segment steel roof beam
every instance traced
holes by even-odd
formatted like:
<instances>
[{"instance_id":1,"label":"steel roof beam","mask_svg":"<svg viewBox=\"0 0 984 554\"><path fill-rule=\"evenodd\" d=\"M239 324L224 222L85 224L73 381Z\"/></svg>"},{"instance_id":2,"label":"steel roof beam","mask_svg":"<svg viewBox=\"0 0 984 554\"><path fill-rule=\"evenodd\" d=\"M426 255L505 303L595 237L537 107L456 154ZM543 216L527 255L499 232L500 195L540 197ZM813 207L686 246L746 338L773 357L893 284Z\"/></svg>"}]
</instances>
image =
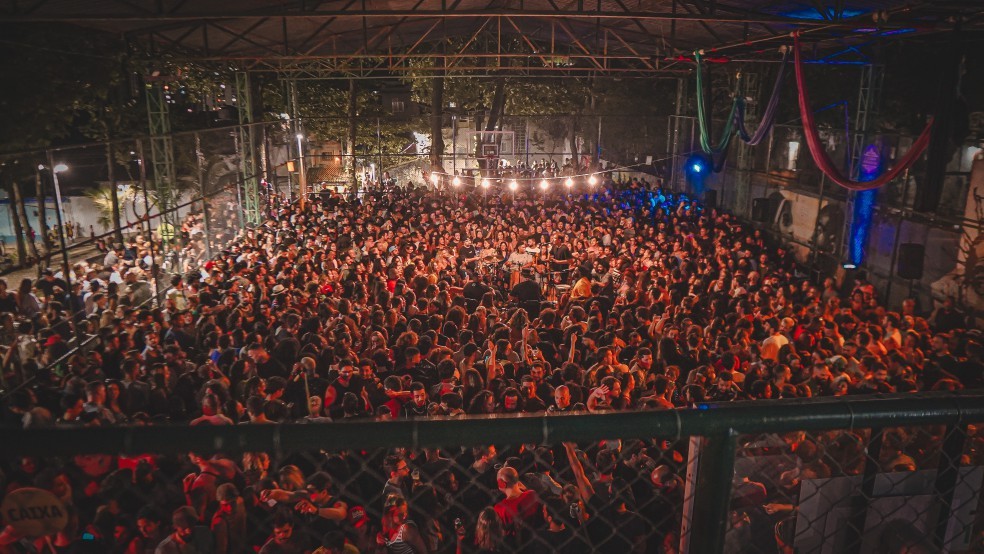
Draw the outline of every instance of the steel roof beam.
<instances>
[{"instance_id":1,"label":"steel roof beam","mask_svg":"<svg viewBox=\"0 0 984 554\"><path fill-rule=\"evenodd\" d=\"M807 27L824 25L830 22L809 20L765 14L715 13L681 13L641 11L597 11L580 9L536 10L514 9L464 10L416 9L370 10L351 9L306 11L273 9L252 11L196 12L153 14L131 13L101 13L90 11L46 14L42 11L23 12L7 9L0 11L0 22L35 23L48 23L145 22L149 23L214 20L280 18L313 20L338 17L361 18L444 18L453 19L498 16L520 18L564 17L571 19L622 19L646 21L669 20L716 22L721 23L762 23L785 24ZM845 20L844 25L851 24Z\"/></svg>"}]
</instances>

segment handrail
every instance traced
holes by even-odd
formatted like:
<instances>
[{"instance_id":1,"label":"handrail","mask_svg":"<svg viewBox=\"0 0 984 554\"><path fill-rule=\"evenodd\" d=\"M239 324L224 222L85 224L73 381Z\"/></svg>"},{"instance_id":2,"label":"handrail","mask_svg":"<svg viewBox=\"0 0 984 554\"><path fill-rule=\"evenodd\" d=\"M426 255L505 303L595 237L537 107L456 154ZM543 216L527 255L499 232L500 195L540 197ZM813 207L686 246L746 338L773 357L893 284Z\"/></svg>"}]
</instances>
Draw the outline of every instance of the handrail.
<instances>
[{"instance_id":1,"label":"handrail","mask_svg":"<svg viewBox=\"0 0 984 554\"><path fill-rule=\"evenodd\" d=\"M476 444L492 440L499 444L549 443L591 441L608 438L634 438L706 436L724 436L735 433L770 433L984 422L984 391L972 391L765 401L761 400L720 404L701 404L695 409L684 409L568 415L527 416L485 416L313 424L209 426L71 427L23 429L0 428L0 441L7 456L50 456L105 453L119 454L156 453L162 454L265 451L275 453L320 449L353 448L423 447Z\"/></svg>"},{"instance_id":2,"label":"handrail","mask_svg":"<svg viewBox=\"0 0 984 554\"><path fill-rule=\"evenodd\" d=\"M0 390L0 402L2 402L18 391L29 386L34 385L38 378L38 374L48 370L50 370L67 361L94 342L101 336L97 333L89 336L80 343L74 344L69 351L59 357L42 368L30 378L9 389ZM155 300L159 302L171 290L171 286L168 287L132 308L140 309L152 304Z\"/></svg>"}]
</instances>

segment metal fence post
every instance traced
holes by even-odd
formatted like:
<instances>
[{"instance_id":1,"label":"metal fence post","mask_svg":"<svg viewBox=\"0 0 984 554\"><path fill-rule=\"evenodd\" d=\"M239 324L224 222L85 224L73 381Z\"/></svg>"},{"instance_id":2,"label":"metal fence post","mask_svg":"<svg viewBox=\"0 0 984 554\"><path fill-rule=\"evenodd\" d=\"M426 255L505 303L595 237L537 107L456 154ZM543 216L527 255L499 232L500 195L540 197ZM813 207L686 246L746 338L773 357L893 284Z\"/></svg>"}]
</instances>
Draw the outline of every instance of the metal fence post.
<instances>
[{"instance_id":1,"label":"metal fence post","mask_svg":"<svg viewBox=\"0 0 984 554\"><path fill-rule=\"evenodd\" d=\"M879 461L884 434L883 429L879 428L871 428L871 437L866 450L866 460L859 494L853 498L852 507L852 513L846 531L845 552L860 554L862 545L868 510L874 491L875 480L880 470Z\"/></svg>"},{"instance_id":2,"label":"metal fence post","mask_svg":"<svg viewBox=\"0 0 984 554\"><path fill-rule=\"evenodd\" d=\"M688 470L687 483L687 490L691 490L691 484L695 485L689 519L685 514L683 529L681 529L681 553L686 554L719 554L724 551L725 537L728 526L735 458L737 447L737 434L732 428L725 433L700 438L697 450L697 460L694 476Z\"/></svg>"},{"instance_id":3,"label":"metal fence post","mask_svg":"<svg viewBox=\"0 0 984 554\"><path fill-rule=\"evenodd\" d=\"M939 464L934 485L934 494L938 507L937 517L934 526L933 545L942 549L946 540L947 530L952 511L951 509L955 490L959 477L960 462L964 450L967 428L967 424L947 425L944 442L941 449Z\"/></svg>"}]
</instances>

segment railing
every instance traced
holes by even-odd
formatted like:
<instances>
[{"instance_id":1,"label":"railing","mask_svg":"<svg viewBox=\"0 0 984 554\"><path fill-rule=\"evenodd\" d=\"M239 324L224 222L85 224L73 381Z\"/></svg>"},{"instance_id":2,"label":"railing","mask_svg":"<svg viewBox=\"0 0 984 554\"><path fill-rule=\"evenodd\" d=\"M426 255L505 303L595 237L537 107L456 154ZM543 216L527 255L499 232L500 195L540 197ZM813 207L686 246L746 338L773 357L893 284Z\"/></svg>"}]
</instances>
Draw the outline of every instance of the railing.
<instances>
[{"instance_id":1,"label":"railing","mask_svg":"<svg viewBox=\"0 0 984 554\"><path fill-rule=\"evenodd\" d=\"M580 500L595 519L577 524L596 542L644 545L652 552L898 552L885 544L932 545L941 552L978 553L983 530L980 512L984 474L984 393L928 393L924 394L700 405L693 409L536 417L499 416L320 424L7 429L0 430L1 457L45 459L90 455L134 456L149 453L165 456L183 454L235 456L265 453L272 462L268 472L290 465L332 473L337 496L375 516L383 504L378 489L390 474L380 466L387 454L402 451L408 465L423 473L406 491L412 514L435 491L441 506L427 507L438 528L450 529L454 515L470 528L484 503L496 503L500 494L474 471L481 453L463 447L495 445L505 466L518 467L520 477L545 498L558 492L540 489L544 472L560 482L579 482L575 466L583 466L596 498ZM627 534L624 517L599 506L629 498L625 508L646 523L639 536L607 536L599 526ZM450 487L428 461L438 448L457 477L457 488ZM537 548L544 532L534 528L516 534L532 542L505 544ZM263 482L258 479L240 494L262 496ZM564 501L577 504L577 495L569 489L560 494ZM565 443L581 445L565 456ZM184 477L176 470L168 479Z\"/></svg>"}]
</instances>

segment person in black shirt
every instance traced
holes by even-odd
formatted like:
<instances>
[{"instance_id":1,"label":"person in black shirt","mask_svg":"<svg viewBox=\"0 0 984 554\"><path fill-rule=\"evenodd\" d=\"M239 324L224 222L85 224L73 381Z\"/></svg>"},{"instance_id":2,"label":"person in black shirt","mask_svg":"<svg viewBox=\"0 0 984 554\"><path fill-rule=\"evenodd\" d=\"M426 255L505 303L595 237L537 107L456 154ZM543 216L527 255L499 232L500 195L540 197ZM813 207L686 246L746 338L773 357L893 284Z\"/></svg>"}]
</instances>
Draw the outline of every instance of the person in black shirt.
<instances>
[{"instance_id":1,"label":"person in black shirt","mask_svg":"<svg viewBox=\"0 0 984 554\"><path fill-rule=\"evenodd\" d=\"M540 288L531 276L526 276L521 282L514 287L509 294L521 303L530 302L539 302L542 298Z\"/></svg>"},{"instance_id":2,"label":"person in black shirt","mask_svg":"<svg viewBox=\"0 0 984 554\"><path fill-rule=\"evenodd\" d=\"M346 393L351 392L361 399L365 389L364 384L359 376L355 376L355 370L354 363L348 359L344 359L339 364L339 370L338 377L332 384L327 387L325 394L324 408L333 419L339 419L343 416L342 401Z\"/></svg>"},{"instance_id":3,"label":"person in black shirt","mask_svg":"<svg viewBox=\"0 0 984 554\"><path fill-rule=\"evenodd\" d=\"M477 268L477 262L479 258L479 253L473 245L470 239L466 238L463 245L459 250L458 254L459 260L459 264L469 271L474 272Z\"/></svg>"},{"instance_id":4,"label":"person in black shirt","mask_svg":"<svg viewBox=\"0 0 984 554\"><path fill-rule=\"evenodd\" d=\"M50 269L45 269L40 280L36 283L35 287L39 290L43 292L46 298L51 299L54 293L54 288L60 288L63 294L67 293L69 291L69 287L64 279L55 277L53 271Z\"/></svg>"},{"instance_id":5,"label":"person in black shirt","mask_svg":"<svg viewBox=\"0 0 984 554\"><path fill-rule=\"evenodd\" d=\"M279 376L285 378L289 378L289 371L277 360L271 357L264 346L259 343L254 343L248 347L247 355L255 362L257 374L261 377L267 379L274 376Z\"/></svg>"},{"instance_id":6,"label":"person in black shirt","mask_svg":"<svg viewBox=\"0 0 984 554\"><path fill-rule=\"evenodd\" d=\"M6 280L0 277L0 312L17 313L17 304L14 295L8 292L8 286Z\"/></svg>"},{"instance_id":7,"label":"person in black shirt","mask_svg":"<svg viewBox=\"0 0 984 554\"><path fill-rule=\"evenodd\" d=\"M571 520L571 507L564 502L562 498L555 496L543 498L543 515L547 524L546 528L538 529L535 544L546 545L548 552L562 552L574 554L586 554L591 551L591 547L578 529Z\"/></svg>"}]
</instances>

